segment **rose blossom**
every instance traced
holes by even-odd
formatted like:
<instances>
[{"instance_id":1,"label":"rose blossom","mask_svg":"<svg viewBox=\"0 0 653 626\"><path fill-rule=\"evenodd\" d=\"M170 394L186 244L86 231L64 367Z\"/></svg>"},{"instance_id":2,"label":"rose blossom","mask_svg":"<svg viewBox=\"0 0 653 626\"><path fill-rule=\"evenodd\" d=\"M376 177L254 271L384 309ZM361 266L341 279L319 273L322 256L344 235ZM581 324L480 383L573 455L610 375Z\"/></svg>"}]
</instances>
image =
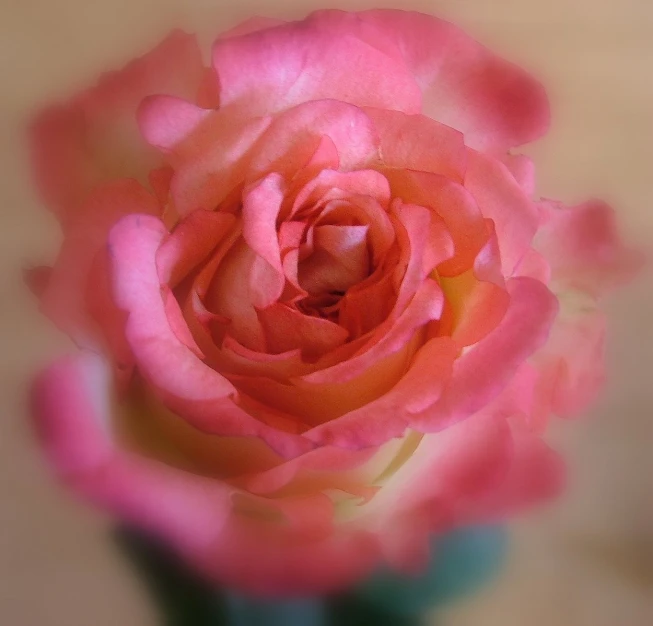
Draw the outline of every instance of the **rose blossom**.
<instances>
[{"instance_id":1,"label":"rose blossom","mask_svg":"<svg viewBox=\"0 0 653 626\"><path fill-rule=\"evenodd\" d=\"M382 561L409 571L420 567L431 535L462 524L495 518L556 492L561 482L561 460L541 439L549 414L570 415L584 410L603 381L604 322L596 297L631 273L636 260L618 241L611 208L595 200L570 209L552 201L533 202L533 166L528 158L508 151L545 134L550 116L543 88L521 69L499 58L448 23L419 13L380 10L358 13L322 10L297 23L253 20L217 38L208 70L193 37L175 32L151 52L65 104L44 110L32 128L34 164L41 191L61 222L65 240L53 269L35 279L45 312L83 348L52 365L36 381L35 413L44 448L58 473L72 488L126 521L161 536L198 569L219 582L262 593L322 592L356 582Z\"/></svg>"}]
</instances>

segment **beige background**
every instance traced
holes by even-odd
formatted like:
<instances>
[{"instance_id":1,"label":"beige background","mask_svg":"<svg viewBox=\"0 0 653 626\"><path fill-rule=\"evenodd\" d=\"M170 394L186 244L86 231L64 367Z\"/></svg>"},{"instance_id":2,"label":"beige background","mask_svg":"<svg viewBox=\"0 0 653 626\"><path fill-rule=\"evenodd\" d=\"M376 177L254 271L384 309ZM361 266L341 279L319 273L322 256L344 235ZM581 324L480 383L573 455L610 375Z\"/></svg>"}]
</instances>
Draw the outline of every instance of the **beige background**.
<instances>
[{"instance_id":1,"label":"beige background","mask_svg":"<svg viewBox=\"0 0 653 626\"><path fill-rule=\"evenodd\" d=\"M235 8L221 8L218 0L2 0L0 7L0 200L0 321L0 402L0 624L11 626L153 626L154 616L131 570L110 547L103 532L108 522L55 488L32 443L23 405L25 383L35 366L67 344L43 323L17 277L19 268L29 260L48 260L57 246L57 232L51 217L42 211L26 178L22 127L33 108L90 83L100 70L118 66L150 48L173 26L218 31L253 13L298 17L321 3L305 0L238 1ZM440 623L447 626L642 626L653 623L653 480L652 447L653 292L650 272L611 300L610 385L601 402L585 420L557 425L552 438L569 455L571 480L567 497L515 523L514 549L508 570L488 591L448 611ZM544 140L526 150L538 160L540 194L573 202L592 194L606 197L617 207L626 233L645 247L653 243L653 2L649 0L462 0L392 3L322 1L321 5L348 8L385 5L420 9L452 18L484 42L535 72L548 85L553 103L553 132Z\"/></svg>"}]
</instances>

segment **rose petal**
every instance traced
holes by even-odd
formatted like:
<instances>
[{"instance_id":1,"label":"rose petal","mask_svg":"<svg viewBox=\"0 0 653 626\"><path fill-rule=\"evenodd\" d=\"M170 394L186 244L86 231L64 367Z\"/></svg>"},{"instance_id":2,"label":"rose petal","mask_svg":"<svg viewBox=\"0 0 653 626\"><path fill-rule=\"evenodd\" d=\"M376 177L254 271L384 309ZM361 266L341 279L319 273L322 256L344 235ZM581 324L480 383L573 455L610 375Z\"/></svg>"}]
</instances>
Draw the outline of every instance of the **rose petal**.
<instances>
[{"instance_id":1,"label":"rose petal","mask_svg":"<svg viewBox=\"0 0 653 626\"><path fill-rule=\"evenodd\" d=\"M155 168L160 160L155 151L141 141L135 118L135 112L141 100L150 93L164 93L194 99L203 71L200 50L194 37L176 30L152 51L129 64L121 71L104 75L96 86L63 105L45 110L35 120L31 133L32 158L37 181L47 203L51 205L61 219L65 219L79 209L93 188L103 182L127 175L145 183L149 169Z\"/></svg>"},{"instance_id":2,"label":"rose petal","mask_svg":"<svg viewBox=\"0 0 653 626\"><path fill-rule=\"evenodd\" d=\"M324 169L308 182L297 194L292 206L291 215L295 216L303 208L308 208L325 201L339 198L346 199L352 196L367 196L376 200L381 206L388 208L391 196L388 180L380 173L374 170L358 170L351 172L341 172L330 169Z\"/></svg>"},{"instance_id":3,"label":"rose petal","mask_svg":"<svg viewBox=\"0 0 653 626\"><path fill-rule=\"evenodd\" d=\"M289 177L305 167L311 161L326 135L330 138L337 149L341 171L360 169L374 160L377 150L377 136L372 122L362 109L347 103L333 100L319 100L300 104L275 117L270 126L257 144L254 156L249 164L247 174L248 180L255 180L265 174L273 171Z\"/></svg>"},{"instance_id":4,"label":"rose petal","mask_svg":"<svg viewBox=\"0 0 653 626\"><path fill-rule=\"evenodd\" d=\"M322 318L309 316L302 313L284 304L276 303L257 312L264 330L268 351L275 353L283 353L297 348L301 349L304 357L312 360L328 352L345 343L348 337L347 331L339 325Z\"/></svg>"},{"instance_id":5,"label":"rose petal","mask_svg":"<svg viewBox=\"0 0 653 626\"><path fill-rule=\"evenodd\" d=\"M401 51L423 94L423 113L464 133L466 144L477 149L500 151L532 141L546 133L549 125L549 106L543 87L522 69L498 57L453 25L430 15L394 10L372 10L359 14L362 20L379 28Z\"/></svg>"},{"instance_id":6,"label":"rose petal","mask_svg":"<svg viewBox=\"0 0 653 626\"><path fill-rule=\"evenodd\" d=\"M108 424L113 410L109 397L108 368L95 355L81 354L74 358L61 360L42 373L35 385L34 394L35 417L40 438L50 461L61 478L83 496L133 524L162 536L182 550L205 550L219 536L230 513L230 496L233 489L222 483L202 478L126 452L117 447L112 439Z\"/></svg>"},{"instance_id":7,"label":"rose petal","mask_svg":"<svg viewBox=\"0 0 653 626\"><path fill-rule=\"evenodd\" d=\"M226 254L215 275L206 296L205 301L209 309L230 320L229 333L241 343L249 348L261 351L265 351L265 343L263 331L257 316L256 308L265 308L277 301L283 291L284 283L284 276L280 274L241 240Z\"/></svg>"},{"instance_id":8,"label":"rose petal","mask_svg":"<svg viewBox=\"0 0 653 626\"><path fill-rule=\"evenodd\" d=\"M365 345L351 359L301 378L308 383L341 383L349 381L358 376L378 360L396 352L405 346L415 334L419 328L434 319L438 319L442 312L443 300L442 293L438 284L434 281L427 279L422 284L405 310L394 322L389 323L378 331L378 337L375 343Z\"/></svg>"},{"instance_id":9,"label":"rose petal","mask_svg":"<svg viewBox=\"0 0 653 626\"><path fill-rule=\"evenodd\" d=\"M564 463L560 455L550 448L541 438L519 424L517 420L510 420L512 447L512 454L506 473L499 482L486 492L456 503L455 512L455 521L459 524L489 523L496 520L503 521L518 511L523 511L525 508L557 496L564 487L566 474Z\"/></svg>"},{"instance_id":10,"label":"rose petal","mask_svg":"<svg viewBox=\"0 0 653 626\"><path fill-rule=\"evenodd\" d=\"M156 253L156 261L158 273L161 282L167 284L173 288L207 257L213 249L221 243L226 235L235 227L235 219L232 215L200 210L192 213L180 222L162 244Z\"/></svg>"},{"instance_id":11,"label":"rose petal","mask_svg":"<svg viewBox=\"0 0 653 626\"><path fill-rule=\"evenodd\" d=\"M558 309L557 300L547 288L537 281L527 278L514 278L507 282L507 289L511 299L508 309L500 324L482 340L457 359L450 384L436 404L425 411L413 420L413 427L422 432L433 432L474 413L490 402L506 386L521 364L546 341Z\"/></svg>"},{"instance_id":12,"label":"rose petal","mask_svg":"<svg viewBox=\"0 0 653 626\"><path fill-rule=\"evenodd\" d=\"M283 273L281 262L279 240L277 233L277 220L284 197L285 185L282 177L274 172L244 191L243 198L242 218L243 224L243 236L248 245L279 273Z\"/></svg>"},{"instance_id":13,"label":"rose petal","mask_svg":"<svg viewBox=\"0 0 653 626\"><path fill-rule=\"evenodd\" d=\"M460 346L470 346L480 341L500 323L509 305L510 297L506 290L501 270L501 260L496 239L496 235L493 231L487 244L476 258L473 269L451 278L442 277L440 283L445 294L451 315L452 327L448 333Z\"/></svg>"},{"instance_id":14,"label":"rose petal","mask_svg":"<svg viewBox=\"0 0 653 626\"><path fill-rule=\"evenodd\" d=\"M357 37L356 33L341 25L337 19L328 19L338 16L318 12L301 22L294 22L242 36L217 40L213 49L213 64L220 78L222 106L234 104L246 109L250 115L266 114L284 110L301 103L328 98L360 105L403 110L410 113L418 112L421 100L418 87L404 65L382 51ZM338 13L346 23L348 18L345 12Z\"/></svg>"},{"instance_id":15,"label":"rose petal","mask_svg":"<svg viewBox=\"0 0 653 626\"><path fill-rule=\"evenodd\" d=\"M247 162L251 155L253 146L270 124L270 118L241 119L240 112L227 109L212 112L177 149L181 151L175 165L175 174L171 183L171 192L176 208L181 216L197 209L212 210L227 198L242 182L248 170Z\"/></svg>"},{"instance_id":16,"label":"rose petal","mask_svg":"<svg viewBox=\"0 0 653 626\"><path fill-rule=\"evenodd\" d=\"M125 179L115 181L96 189L87 200L84 206L65 230L63 243L46 289L42 295L42 306L45 313L61 328L79 343L86 346L96 346L97 339L86 309L85 295L96 257L106 243L108 233L112 225L123 216L132 213L159 214L159 204L137 181ZM98 291L102 285L91 284L91 289ZM102 295L97 296L106 300Z\"/></svg>"},{"instance_id":17,"label":"rose petal","mask_svg":"<svg viewBox=\"0 0 653 626\"><path fill-rule=\"evenodd\" d=\"M321 445L334 445L349 449L357 449L380 445L394 437L402 436L411 423L412 415L435 403L444 389L449 377L458 350L451 338L433 338L418 350L406 372L390 390L378 398L358 408L308 431L304 436Z\"/></svg>"},{"instance_id":18,"label":"rose petal","mask_svg":"<svg viewBox=\"0 0 653 626\"><path fill-rule=\"evenodd\" d=\"M161 295L161 284L156 270L155 255L167 232L161 221L147 216L133 215L123 219L112 229L110 237L114 263L114 286L117 304L129 313L126 334L140 371L163 394L167 405L201 430L222 435L249 435L261 437L283 456L292 456L311 448L305 441L283 429L297 429L297 423L250 403L257 417L235 403L236 398L244 406L245 398L239 398L236 390L228 380L205 364L177 338L170 325ZM171 362L177 365L173 368L168 367Z\"/></svg>"},{"instance_id":19,"label":"rose petal","mask_svg":"<svg viewBox=\"0 0 653 626\"><path fill-rule=\"evenodd\" d=\"M469 269L478 253L487 241L487 227L482 214L473 196L461 185L438 174L405 170L385 170L384 172L390 181L393 194L404 202L432 209L445 223L454 244L454 256L438 265L438 274L445 276L454 276Z\"/></svg>"},{"instance_id":20,"label":"rose petal","mask_svg":"<svg viewBox=\"0 0 653 626\"><path fill-rule=\"evenodd\" d=\"M507 154L502 159L502 161L525 193L529 198L534 195L536 183L535 176L535 167L532 159L522 154Z\"/></svg>"},{"instance_id":21,"label":"rose petal","mask_svg":"<svg viewBox=\"0 0 653 626\"><path fill-rule=\"evenodd\" d=\"M465 174L467 156L462 134L454 129L439 123L423 115L405 115L399 111L365 108L366 113L372 120L380 136L380 161L388 168L403 168L440 174L457 182L462 182Z\"/></svg>"},{"instance_id":22,"label":"rose petal","mask_svg":"<svg viewBox=\"0 0 653 626\"><path fill-rule=\"evenodd\" d=\"M324 592L346 589L368 573L380 558L380 552L377 542L365 532L333 533L325 539L309 541L299 540L294 532L281 533L276 529L262 528L261 524L249 523L238 520L228 526L212 550L195 554L194 562L206 575L220 583L243 589L256 595L285 596L291 589L293 594L312 594L317 589Z\"/></svg>"},{"instance_id":23,"label":"rose petal","mask_svg":"<svg viewBox=\"0 0 653 626\"><path fill-rule=\"evenodd\" d=\"M606 319L596 306L578 294L565 293L560 295L561 312L553 327L549 341L535 356L533 361L539 372L539 393L547 395L552 411L561 417L572 417L582 414L596 399L605 382L606 376Z\"/></svg>"},{"instance_id":24,"label":"rose petal","mask_svg":"<svg viewBox=\"0 0 653 626\"><path fill-rule=\"evenodd\" d=\"M609 289L625 282L633 276L642 264L642 256L626 248L618 235L614 211L604 202L594 200L569 208L557 203L547 202L539 204L544 223L538 232L534 247L545 255L551 266L552 279L562 285L586 291L596 297Z\"/></svg>"},{"instance_id":25,"label":"rose petal","mask_svg":"<svg viewBox=\"0 0 653 626\"><path fill-rule=\"evenodd\" d=\"M468 166L465 178L465 187L472 194L484 216L494 221L503 265L504 275L510 276L528 250L539 225L539 217L536 207L528 198L507 169L501 162L475 151L468 151Z\"/></svg>"},{"instance_id":26,"label":"rose petal","mask_svg":"<svg viewBox=\"0 0 653 626\"><path fill-rule=\"evenodd\" d=\"M298 281L300 286L308 292L316 294L327 292L345 292L350 287L360 282L368 276L369 270L369 253L367 243L368 226L348 226L322 225L314 229L314 252L298 265Z\"/></svg>"}]
</instances>

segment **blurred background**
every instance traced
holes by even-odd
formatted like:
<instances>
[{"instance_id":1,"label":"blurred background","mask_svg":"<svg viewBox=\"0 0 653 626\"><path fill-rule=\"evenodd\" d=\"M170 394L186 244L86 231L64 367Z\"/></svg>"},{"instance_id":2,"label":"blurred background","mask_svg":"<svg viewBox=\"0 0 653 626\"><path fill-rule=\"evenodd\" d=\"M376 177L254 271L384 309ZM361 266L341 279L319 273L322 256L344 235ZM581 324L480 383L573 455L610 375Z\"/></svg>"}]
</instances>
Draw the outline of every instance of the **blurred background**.
<instances>
[{"instance_id":1,"label":"blurred background","mask_svg":"<svg viewBox=\"0 0 653 626\"><path fill-rule=\"evenodd\" d=\"M63 98L92 83L101 71L116 68L153 47L174 26L200 32L208 43L212 35L254 14L298 18L318 7L348 8L391 7L427 11L454 21L480 41L539 76L549 90L554 111L551 135L524 150L537 160L539 195L574 203L592 195L605 198L615 206L627 239L653 250L653 2L646 0L471 0L368 2L321 0L240 0L229 8L216 0L1 0L0 5L0 72L2 91L0 106L0 402L0 625L15 626L155 626L154 614L138 578L107 538L108 521L56 488L32 440L25 404L26 383L36 367L68 345L39 315L35 301L20 282L20 271L26 264L52 261L59 242L54 220L42 207L28 179L23 129L33 111L47 101ZM609 348L610 382L599 404L581 420L555 425L550 439L569 459L570 487L563 498L525 516L513 524L513 545L507 569L488 589L438 615L439 626L647 626L653 621L653 284L650 270L606 304L612 321Z\"/></svg>"}]
</instances>

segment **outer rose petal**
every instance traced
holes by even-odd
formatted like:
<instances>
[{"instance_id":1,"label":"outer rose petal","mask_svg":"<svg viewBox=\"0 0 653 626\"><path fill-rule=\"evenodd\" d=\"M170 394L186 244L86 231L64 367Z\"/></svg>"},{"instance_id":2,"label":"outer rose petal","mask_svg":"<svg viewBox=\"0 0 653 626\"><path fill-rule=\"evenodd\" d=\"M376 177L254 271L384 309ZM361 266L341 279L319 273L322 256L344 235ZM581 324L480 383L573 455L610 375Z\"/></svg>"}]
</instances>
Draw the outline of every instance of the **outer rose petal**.
<instances>
[{"instance_id":1,"label":"outer rose petal","mask_svg":"<svg viewBox=\"0 0 653 626\"><path fill-rule=\"evenodd\" d=\"M465 188L473 195L484 217L494 220L500 250L504 275L510 276L528 250L539 224L539 216L536 208L504 165L499 161L475 151L469 150L468 155L468 166L465 178Z\"/></svg>"},{"instance_id":2,"label":"outer rose petal","mask_svg":"<svg viewBox=\"0 0 653 626\"><path fill-rule=\"evenodd\" d=\"M429 15L393 10L373 10L359 14L362 20L377 27L401 50L423 93L423 112L428 116L464 133L466 145L481 150L500 151L532 141L546 133L549 125L549 106L543 87L521 69L499 58L453 25Z\"/></svg>"},{"instance_id":3,"label":"outer rose petal","mask_svg":"<svg viewBox=\"0 0 653 626\"><path fill-rule=\"evenodd\" d=\"M544 202L539 205L544 223L538 231L534 245L536 249L544 254L551 266L552 280L563 287L577 289L587 292L596 297L631 278L643 261L640 256L623 245L617 232L614 212L605 202L592 200L577 206L568 208L559 203Z\"/></svg>"},{"instance_id":4,"label":"outer rose petal","mask_svg":"<svg viewBox=\"0 0 653 626\"><path fill-rule=\"evenodd\" d=\"M566 473L563 459L543 441L541 436L530 431L523 426L517 418L509 420L512 436L512 452L509 464L505 473L499 481L484 493L472 498L463 498L454 504L452 513L454 524L464 524L501 520L530 505L555 497L564 487Z\"/></svg>"},{"instance_id":5,"label":"outer rose petal","mask_svg":"<svg viewBox=\"0 0 653 626\"><path fill-rule=\"evenodd\" d=\"M286 22L283 20L266 17L256 16L248 19L220 35L220 39L225 39L231 37L238 37L262 30L279 26Z\"/></svg>"},{"instance_id":6,"label":"outer rose petal","mask_svg":"<svg viewBox=\"0 0 653 626\"><path fill-rule=\"evenodd\" d=\"M32 131L32 154L37 180L45 199L63 220L78 209L93 188L99 183L123 176L129 176L146 182L148 172L160 161L156 153L143 143L136 124L135 113L140 101L150 93L165 93L193 99L199 86L203 70L200 51L194 37L177 31L173 33L151 52L127 65L122 71L106 74L96 86L64 105L47 109L36 119Z\"/></svg>"},{"instance_id":7,"label":"outer rose petal","mask_svg":"<svg viewBox=\"0 0 653 626\"><path fill-rule=\"evenodd\" d=\"M428 539L433 532L445 530L456 522L456 508L460 502L471 502L491 491L505 474L512 454L510 434L505 421L487 413L482 412L437 434L423 437L417 448L399 469L385 481L379 493L361 509L362 523L378 530L385 556L395 567L410 571L418 571L428 553Z\"/></svg>"},{"instance_id":8,"label":"outer rose petal","mask_svg":"<svg viewBox=\"0 0 653 626\"><path fill-rule=\"evenodd\" d=\"M356 28L350 28L353 17L346 13L325 11L315 13L303 21L290 23L238 37L217 40L213 49L213 63L220 80L222 105L236 104L251 115L270 114L311 100L334 99L358 105L401 110L411 114L419 112L421 101L420 90L403 62L395 59L394 45L389 38L382 42L376 41L380 48L360 39Z\"/></svg>"},{"instance_id":9,"label":"outer rose petal","mask_svg":"<svg viewBox=\"0 0 653 626\"><path fill-rule=\"evenodd\" d=\"M507 154L502 159L502 161L525 193L529 197L534 196L536 183L535 176L535 167L533 161L525 155L521 154Z\"/></svg>"},{"instance_id":10,"label":"outer rose petal","mask_svg":"<svg viewBox=\"0 0 653 626\"><path fill-rule=\"evenodd\" d=\"M97 255L105 244L111 226L122 217L131 213L138 213L155 215L160 212L156 199L134 180L125 179L111 182L94 191L77 214L75 219L64 229L64 241L46 288L42 295L42 305L45 312L55 323L79 343L86 346L96 345L96 341L84 299ZM90 286L96 293L102 288L102 284L95 283ZM95 294L102 299L107 300L100 294Z\"/></svg>"},{"instance_id":11,"label":"outer rose petal","mask_svg":"<svg viewBox=\"0 0 653 626\"><path fill-rule=\"evenodd\" d=\"M604 385L606 376L605 367L605 358L606 318L601 312L577 294L564 294L561 298L561 312L553 327L549 341L532 360L540 373L536 392L549 399L551 410L559 416L568 417L579 415L591 405Z\"/></svg>"},{"instance_id":12,"label":"outer rose petal","mask_svg":"<svg viewBox=\"0 0 653 626\"><path fill-rule=\"evenodd\" d=\"M483 408L505 388L520 365L545 342L558 309L557 300L549 290L538 281L527 278L514 278L507 283L507 289L511 297L507 312L498 327L457 359L450 384L436 403L413 419L413 427L422 432L432 432L437 431Z\"/></svg>"},{"instance_id":13,"label":"outer rose petal","mask_svg":"<svg viewBox=\"0 0 653 626\"><path fill-rule=\"evenodd\" d=\"M162 151L175 169L170 188L175 207L180 214L184 215L198 208L212 210L232 192L245 178L247 170L246 164L252 147L270 123L270 117L245 118L242 112L233 107L214 110L201 108L188 101L174 97L155 95L144 99L138 110L138 125L145 140Z\"/></svg>"},{"instance_id":14,"label":"outer rose petal","mask_svg":"<svg viewBox=\"0 0 653 626\"><path fill-rule=\"evenodd\" d=\"M35 417L39 434L50 461L63 479L84 496L137 525L162 536L181 550L205 551L220 534L231 509L231 487L187 473L121 450L115 444L108 428L113 410L108 369L97 357L85 353L56 363L40 375L35 385L34 394Z\"/></svg>"},{"instance_id":15,"label":"outer rose petal","mask_svg":"<svg viewBox=\"0 0 653 626\"><path fill-rule=\"evenodd\" d=\"M293 594L300 595L346 589L369 573L380 557L378 542L371 534L363 532L336 532L320 541L302 540L298 537L269 531L234 519L228 526L214 549L195 554L194 563L209 576L221 582L256 594L272 596Z\"/></svg>"}]
</instances>

